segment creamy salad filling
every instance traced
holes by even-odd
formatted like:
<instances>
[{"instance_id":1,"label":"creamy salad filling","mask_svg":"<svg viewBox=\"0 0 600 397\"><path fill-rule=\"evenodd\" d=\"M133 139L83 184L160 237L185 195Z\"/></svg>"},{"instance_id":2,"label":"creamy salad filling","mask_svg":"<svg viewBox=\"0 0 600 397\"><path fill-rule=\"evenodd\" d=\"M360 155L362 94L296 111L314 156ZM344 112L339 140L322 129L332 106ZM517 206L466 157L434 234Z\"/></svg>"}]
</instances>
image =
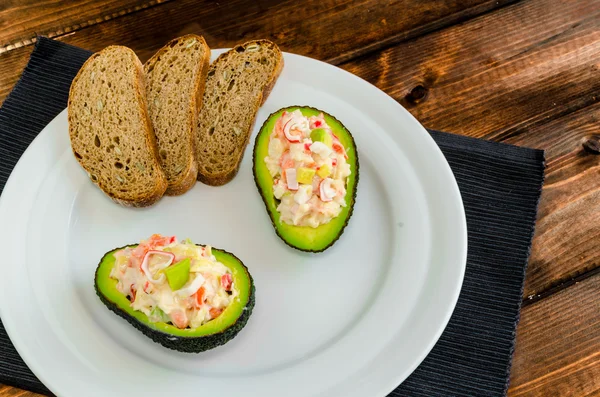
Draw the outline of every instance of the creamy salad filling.
<instances>
[{"instance_id":1,"label":"creamy salad filling","mask_svg":"<svg viewBox=\"0 0 600 397\"><path fill-rule=\"evenodd\" d=\"M115 264L109 276L117 280L116 288L131 301L131 307L146 314L151 321L170 323L181 329L198 327L218 317L232 303L239 293L234 284L230 269L218 261L212 253L210 246L197 246L187 239L179 243L175 236L167 237L155 234L135 247L128 247L114 252Z\"/></svg>"},{"instance_id":2,"label":"creamy salad filling","mask_svg":"<svg viewBox=\"0 0 600 397\"><path fill-rule=\"evenodd\" d=\"M273 193L276 199L280 200L277 210L280 214L281 221L296 226L309 226L315 228L330 221L341 213L343 207L347 205L345 198L346 193L347 179L351 172L346 150L325 120L322 113L317 116L305 117L299 109L292 112L284 111L277 121L269 138L268 155L264 160L269 171L274 180Z\"/></svg>"}]
</instances>

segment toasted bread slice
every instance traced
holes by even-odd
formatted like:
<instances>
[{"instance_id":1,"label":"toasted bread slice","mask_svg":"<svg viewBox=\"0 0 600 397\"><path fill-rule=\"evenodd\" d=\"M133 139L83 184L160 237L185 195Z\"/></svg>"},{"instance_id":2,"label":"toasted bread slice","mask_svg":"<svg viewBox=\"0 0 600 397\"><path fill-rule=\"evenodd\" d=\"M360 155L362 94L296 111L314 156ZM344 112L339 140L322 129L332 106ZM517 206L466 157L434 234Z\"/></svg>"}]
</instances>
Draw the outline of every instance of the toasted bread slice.
<instances>
[{"instance_id":1,"label":"toasted bread slice","mask_svg":"<svg viewBox=\"0 0 600 397\"><path fill-rule=\"evenodd\" d=\"M159 152L159 159L168 181L167 195L179 195L184 193L196 183L197 173L194 146L194 133L202 100L210 59L210 50L204 39L200 36L190 34L171 41L156 53L144 66L146 77L146 92L148 100L148 111L153 124Z\"/></svg>"},{"instance_id":2,"label":"toasted bread slice","mask_svg":"<svg viewBox=\"0 0 600 397\"><path fill-rule=\"evenodd\" d=\"M143 67L139 59L130 48L119 46L110 46L92 55L84 64L73 81L70 89L68 107L69 134L74 155L96 185L117 203L127 206L141 207L151 205L162 197L167 187L167 182L158 160L155 138L150 119L147 112Z\"/></svg>"},{"instance_id":3,"label":"toasted bread slice","mask_svg":"<svg viewBox=\"0 0 600 397\"><path fill-rule=\"evenodd\" d=\"M196 159L198 163L198 180L209 185L222 185L233 179L237 173L246 147L249 141L258 109L267 98L283 68L283 55L275 44L265 39L244 43L220 55L210 66L196 133Z\"/></svg>"}]
</instances>

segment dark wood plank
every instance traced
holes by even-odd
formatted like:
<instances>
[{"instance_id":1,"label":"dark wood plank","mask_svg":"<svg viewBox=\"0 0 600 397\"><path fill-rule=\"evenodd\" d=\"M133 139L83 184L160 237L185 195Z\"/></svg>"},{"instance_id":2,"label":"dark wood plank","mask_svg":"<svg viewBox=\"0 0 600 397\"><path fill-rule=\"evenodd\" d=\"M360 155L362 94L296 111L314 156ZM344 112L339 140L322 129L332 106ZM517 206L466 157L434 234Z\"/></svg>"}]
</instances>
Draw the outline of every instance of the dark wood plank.
<instances>
[{"instance_id":1,"label":"dark wood plank","mask_svg":"<svg viewBox=\"0 0 600 397\"><path fill-rule=\"evenodd\" d=\"M562 1L550 0L527 0L456 26L407 42L372 55L366 58L347 63L343 67L378 86L405 106L426 126L472 136L498 139L520 133L536 123L564 114L595 102L600 98L600 1L595 0Z\"/></svg>"},{"instance_id":2,"label":"dark wood plank","mask_svg":"<svg viewBox=\"0 0 600 397\"><path fill-rule=\"evenodd\" d=\"M535 234L526 281L525 295L533 299L546 290L599 266L598 257L598 243L600 235L600 156L584 148L585 143L597 143L600 139L600 102L548 123L537 126L517 136L505 140L509 143L545 149L547 161L546 179L539 208Z\"/></svg>"},{"instance_id":3,"label":"dark wood plank","mask_svg":"<svg viewBox=\"0 0 600 397\"><path fill-rule=\"evenodd\" d=\"M5 385L0 384L0 397L42 397L42 395L27 391L23 390L13 387Z\"/></svg>"},{"instance_id":4,"label":"dark wood plank","mask_svg":"<svg viewBox=\"0 0 600 397\"><path fill-rule=\"evenodd\" d=\"M48 0L10 0L1 2L0 9L0 53L35 42L36 33L51 37L55 37L67 33L120 16L152 6L168 0L72 0L68 1Z\"/></svg>"},{"instance_id":5,"label":"dark wood plank","mask_svg":"<svg viewBox=\"0 0 600 397\"><path fill-rule=\"evenodd\" d=\"M26 46L0 55L0 107L6 97L10 92L18 80L25 66L33 48L32 46Z\"/></svg>"},{"instance_id":6,"label":"dark wood plank","mask_svg":"<svg viewBox=\"0 0 600 397\"><path fill-rule=\"evenodd\" d=\"M598 163L596 157L582 153L581 141L593 134L598 134L598 73L598 1L563 2L539 0L523 2L458 26L443 30L344 66L375 83L394 96L430 127L449 130L469 135L487 137L548 149L548 182L542 198L537 236L534 245L526 293L536 293L550 285L594 266L592 239L598 240L598 231L590 224L587 233L576 235L577 247L564 239L585 226L585 216L597 223L596 215ZM519 329L510 395L582 395L600 393L598 350L598 305L595 299L600 286L598 277L593 277L525 308ZM184 22L178 29L161 32L162 22L132 35L135 20L128 28L101 26L114 24L116 19L60 39L96 50L129 33L128 43L146 58L169 37L184 32L193 31L205 34L212 46L224 46L262 32L277 32L271 37L281 43L284 49L336 62L374 49L367 41L361 41L362 25L355 26L349 35L355 34L357 43L340 43L335 37L313 32L316 25L291 24L285 28L275 20L267 4L260 13L271 15L268 28L259 25L255 30L228 20L232 25L201 21L211 15L205 14L195 22ZM11 51L0 58L0 99L4 97L16 79L15 69L24 67L30 48ZM381 46L414 36L399 33L380 37L376 45ZM377 19L367 14L363 23L377 27ZM327 16L316 13L313 17L322 24L328 21ZM427 98L422 99L418 85L426 87ZM573 249L584 257L569 254ZM147 25L153 19L143 19ZM136 14L147 14L151 9Z\"/></svg>"},{"instance_id":7,"label":"dark wood plank","mask_svg":"<svg viewBox=\"0 0 600 397\"><path fill-rule=\"evenodd\" d=\"M585 396L600 395L600 301L597 296L600 289L600 275L596 275L554 295L531 305L523 309L517 335L516 348L511 375L511 382L508 395L512 397Z\"/></svg>"},{"instance_id":8,"label":"dark wood plank","mask_svg":"<svg viewBox=\"0 0 600 397\"><path fill-rule=\"evenodd\" d=\"M346 63L342 67L374 83L400 102L427 127L473 136L509 142L548 150L548 176L541 206L539 223L526 283L525 296L535 295L598 265L595 243L600 237L600 182L598 175L599 156L584 154L581 143L588 135L600 134L597 105L600 98L600 1L558 2L554 0L523 1L470 21L388 49L363 59ZM547 122L592 105L593 107L551 124Z\"/></svg>"},{"instance_id":9,"label":"dark wood plank","mask_svg":"<svg viewBox=\"0 0 600 397\"><path fill-rule=\"evenodd\" d=\"M95 51L114 43L126 45L136 50L142 60L147 59L168 40L182 34L191 32L203 34L212 48L227 47L251 38L267 38L276 41L282 49L335 63L396 42L447 26L513 2L515 0L465 0L448 2L443 0L411 0L382 2L378 0L333 0L308 2L301 8L296 1L281 2L274 0L251 1L247 0L213 1L180 0L169 2L85 28L60 37L63 41ZM0 103L13 87L26 63L31 47L23 47L0 55Z\"/></svg>"}]
</instances>

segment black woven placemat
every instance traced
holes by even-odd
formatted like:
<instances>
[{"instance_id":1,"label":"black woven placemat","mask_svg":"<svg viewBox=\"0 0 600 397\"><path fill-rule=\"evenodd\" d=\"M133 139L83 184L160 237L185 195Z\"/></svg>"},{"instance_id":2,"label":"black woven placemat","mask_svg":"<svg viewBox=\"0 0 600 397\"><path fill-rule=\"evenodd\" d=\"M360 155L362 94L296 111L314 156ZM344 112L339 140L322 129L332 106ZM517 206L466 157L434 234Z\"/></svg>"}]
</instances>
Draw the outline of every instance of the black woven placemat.
<instances>
[{"instance_id":1,"label":"black woven placemat","mask_svg":"<svg viewBox=\"0 0 600 397\"><path fill-rule=\"evenodd\" d=\"M468 227L468 256L465 278L459 301L448 326L430 354L408 379L389 396L502 396L506 394L522 295L523 282L544 174L544 155L542 151L483 141L435 131L430 131L446 157L458 182L464 203ZM66 106L70 82L91 52L41 37L20 80L0 110L0 193L20 156L37 134ZM16 352L0 321L0 382L47 394L48 390L30 371Z\"/></svg>"}]
</instances>

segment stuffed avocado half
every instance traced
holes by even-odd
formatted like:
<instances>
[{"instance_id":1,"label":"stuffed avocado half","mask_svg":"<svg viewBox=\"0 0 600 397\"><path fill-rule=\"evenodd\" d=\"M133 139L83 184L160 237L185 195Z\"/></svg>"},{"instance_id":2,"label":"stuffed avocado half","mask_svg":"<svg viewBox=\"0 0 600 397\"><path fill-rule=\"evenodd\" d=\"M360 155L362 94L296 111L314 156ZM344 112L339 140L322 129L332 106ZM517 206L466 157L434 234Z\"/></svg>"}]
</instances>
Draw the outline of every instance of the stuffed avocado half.
<instances>
[{"instance_id":1,"label":"stuffed avocado half","mask_svg":"<svg viewBox=\"0 0 600 397\"><path fill-rule=\"evenodd\" d=\"M252 278L244 264L234 255L226 251L192 243L188 239L178 243L177 238L154 235L138 244L118 248L105 254L98 266L95 275L95 290L100 299L107 307L154 341L168 348L182 352L196 353L208 350L224 344L235 337L248 321L254 305L255 290Z\"/></svg>"},{"instance_id":2,"label":"stuffed avocado half","mask_svg":"<svg viewBox=\"0 0 600 397\"><path fill-rule=\"evenodd\" d=\"M322 252L334 244L342 234L353 212L359 175L359 165L357 149L352 135L339 120L326 112L307 106L291 106L279 110L269 116L262 126L256 138L253 155L253 170L255 182L277 234L284 242L294 248L309 252Z\"/></svg>"}]
</instances>

